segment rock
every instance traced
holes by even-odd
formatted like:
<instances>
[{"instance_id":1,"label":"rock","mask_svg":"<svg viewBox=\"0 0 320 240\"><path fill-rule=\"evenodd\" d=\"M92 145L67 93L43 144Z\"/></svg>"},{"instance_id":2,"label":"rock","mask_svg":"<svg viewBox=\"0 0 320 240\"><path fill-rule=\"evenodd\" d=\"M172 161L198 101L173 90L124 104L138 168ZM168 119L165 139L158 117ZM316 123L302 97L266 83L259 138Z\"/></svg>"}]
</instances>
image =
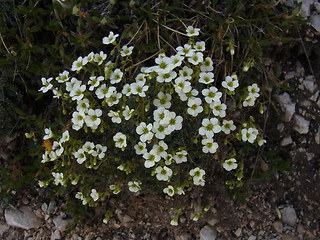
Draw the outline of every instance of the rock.
<instances>
[{"instance_id":1,"label":"rock","mask_svg":"<svg viewBox=\"0 0 320 240\"><path fill-rule=\"evenodd\" d=\"M39 227L41 222L39 218L37 218L35 214L31 211L29 207L25 206L20 208L20 210L13 208L7 208L5 211L5 217L6 223L10 226L21 228L27 230L34 228L38 228Z\"/></svg>"},{"instance_id":2,"label":"rock","mask_svg":"<svg viewBox=\"0 0 320 240\"><path fill-rule=\"evenodd\" d=\"M209 220L208 223L211 227L212 226L217 225L215 224L219 222L220 221L216 218L213 218Z\"/></svg>"},{"instance_id":3,"label":"rock","mask_svg":"<svg viewBox=\"0 0 320 240\"><path fill-rule=\"evenodd\" d=\"M293 143L291 136L290 135L285 137L284 137L281 142L281 146L287 146Z\"/></svg>"},{"instance_id":4,"label":"rock","mask_svg":"<svg viewBox=\"0 0 320 240\"><path fill-rule=\"evenodd\" d=\"M94 238L94 234L95 233L91 232L85 237L85 240L92 240Z\"/></svg>"},{"instance_id":5,"label":"rock","mask_svg":"<svg viewBox=\"0 0 320 240\"><path fill-rule=\"evenodd\" d=\"M302 117L302 116L295 114L294 117L295 123L293 129L297 131L298 133L302 134L306 134L310 131L309 130L310 121L307 120Z\"/></svg>"},{"instance_id":6,"label":"rock","mask_svg":"<svg viewBox=\"0 0 320 240\"><path fill-rule=\"evenodd\" d=\"M314 77L311 75L307 76L306 77L302 83L306 89L307 88L311 93L314 93L317 89L317 85L316 85Z\"/></svg>"},{"instance_id":7,"label":"rock","mask_svg":"<svg viewBox=\"0 0 320 240\"><path fill-rule=\"evenodd\" d=\"M302 5L300 10L299 13L302 17L306 18L310 16L311 10L311 6L314 2L314 0L298 0L298 2L302 2Z\"/></svg>"},{"instance_id":8,"label":"rock","mask_svg":"<svg viewBox=\"0 0 320 240\"><path fill-rule=\"evenodd\" d=\"M41 210L44 212L42 213L46 213L48 208L48 207L47 203L43 203L41 206Z\"/></svg>"},{"instance_id":9,"label":"rock","mask_svg":"<svg viewBox=\"0 0 320 240\"><path fill-rule=\"evenodd\" d=\"M175 236L175 240L191 240L192 239L191 235L190 235L187 233L183 233L183 234Z\"/></svg>"},{"instance_id":10,"label":"rock","mask_svg":"<svg viewBox=\"0 0 320 240\"><path fill-rule=\"evenodd\" d=\"M253 235L252 235L247 239L250 240L256 240L256 237Z\"/></svg>"},{"instance_id":11,"label":"rock","mask_svg":"<svg viewBox=\"0 0 320 240\"><path fill-rule=\"evenodd\" d=\"M283 225L282 222L278 221L274 221L276 222L273 222L273 226L276 231L276 232L281 233L282 233L283 229Z\"/></svg>"},{"instance_id":12,"label":"rock","mask_svg":"<svg viewBox=\"0 0 320 240\"><path fill-rule=\"evenodd\" d=\"M314 7L319 14L320 12L320 3L319 2L315 2L314 5Z\"/></svg>"},{"instance_id":13,"label":"rock","mask_svg":"<svg viewBox=\"0 0 320 240\"><path fill-rule=\"evenodd\" d=\"M47 209L47 212L50 216L50 214L54 213L54 211L56 206L56 202L53 200L51 200Z\"/></svg>"},{"instance_id":14,"label":"rock","mask_svg":"<svg viewBox=\"0 0 320 240\"><path fill-rule=\"evenodd\" d=\"M53 222L57 230L61 231L59 232L63 232L67 229L68 225L72 222L72 219L63 219L63 217L62 216L58 216L54 218L53 217Z\"/></svg>"},{"instance_id":15,"label":"rock","mask_svg":"<svg viewBox=\"0 0 320 240\"><path fill-rule=\"evenodd\" d=\"M278 94L277 99L280 105L282 110L284 113L283 121L288 122L290 121L292 117L295 112L295 106L296 104L292 102L290 95L286 92L281 95L279 95Z\"/></svg>"},{"instance_id":16,"label":"rock","mask_svg":"<svg viewBox=\"0 0 320 240\"><path fill-rule=\"evenodd\" d=\"M55 230L52 234L50 240L52 240L61 239L61 235L59 230Z\"/></svg>"},{"instance_id":17,"label":"rock","mask_svg":"<svg viewBox=\"0 0 320 240\"><path fill-rule=\"evenodd\" d=\"M200 240L215 240L217 235L217 234L216 230L214 230L208 225L204 226L200 231Z\"/></svg>"},{"instance_id":18,"label":"rock","mask_svg":"<svg viewBox=\"0 0 320 240\"><path fill-rule=\"evenodd\" d=\"M238 228L235 233L235 235L239 238L240 237L242 233L242 229L240 228Z\"/></svg>"},{"instance_id":19,"label":"rock","mask_svg":"<svg viewBox=\"0 0 320 240\"><path fill-rule=\"evenodd\" d=\"M2 235L9 230L9 226L3 222L0 222L0 239Z\"/></svg>"},{"instance_id":20,"label":"rock","mask_svg":"<svg viewBox=\"0 0 320 240\"><path fill-rule=\"evenodd\" d=\"M303 226L302 224L298 224L297 229L297 230L300 234L304 234L306 231Z\"/></svg>"},{"instance_id":21,"label":"rock","mask_svg":"<svg viewBox=\"0 0 320 240\"><path fill-rule=\"evenodd\" d=\"M282 222L291 226L293 226L295 225L297 220L297 216L294 208L290 207L286 207L280 210L281 214Z\"/></svg>"},{"instance_id":22,"label":"rock","mask_svg":"<svg viewBox=\"0 0 320 240\"><path fill-rule=\"evenodd\" d=\"M312 26L316 31L320 32L320 16L318 13L317 15L313 15L310 17L310 21Z\"/></svg>"},{"instance_id":23,"label":"rock","mask_svg":"<svg viewBox=\"0 0 320 240\"><path fill-rule=\"evenodd\" d=\"M294 7L296 5L295 0L283 0L281 1L283 5L290 7Z\"/></svg>"},{"instance_id":24,"label":"rock","mask_svg":"<svg viewBox=\"0 0 320 240\"><path fill-rule=\"evenodd\" d=\"M296 236L291 234L283 234L281 240L298 240L300 239Z\"/></svg>"}]
</instances>

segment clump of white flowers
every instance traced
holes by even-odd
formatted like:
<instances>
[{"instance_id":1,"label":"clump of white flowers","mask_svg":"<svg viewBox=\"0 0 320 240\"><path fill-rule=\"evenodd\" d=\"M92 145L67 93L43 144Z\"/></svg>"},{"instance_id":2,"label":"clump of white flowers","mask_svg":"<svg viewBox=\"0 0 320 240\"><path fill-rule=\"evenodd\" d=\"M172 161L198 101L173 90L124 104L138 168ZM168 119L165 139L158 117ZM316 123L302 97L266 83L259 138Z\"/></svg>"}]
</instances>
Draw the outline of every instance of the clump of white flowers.
<instances>
[{"instance_id":1,"label":"clump of white flowers","mask_svg":"<svg viewBox=\"0 0 320 240\"><path fill-rule=\"evenodd\" d=\"M119 46L116 40L119 35L111 32L101 41L107 46L115 49L107 52L101 51L78 57L69 68L71 72L65 70L55 78L41 79L43 86L39 91L45 93L51 90L54 97L60 99L67 111L66 117L69 124L63 131L49 126L45 128L43 139L48 145L42 157L42 163L53 164L53 171L49 179L39 181L45 187L51 182L56 185L76 185L79 191L74 196L85 204L94 205L110 194L116 194L126 189L134 193L142 190L145 178L157 180L164 194L169 196L180 195L193 186L204 186L206 182L206 168L212 164L205 164L201 158L206 155L214 161L215 158L227 172L243 171L238 166L240 159L236 160L235 151L226 152L226 149L233 149L233 142L240 141L244 144L253 144L260 145L265 142L253 121L248 121L243 124L239 120L230 119L236 108L253 107L261 91L256 83L248 86L239 79L236 73L226 73L221 85L217 84L213 59L205 54L206 47L204 41L196 41L195 37L200 34L200 29L189 26L186 31L189 42L176 48L176 54L171 56L161 53L154 59L154 65L137 68L132 71L134 50L134 46ZM227 104L228 98L238 95L233 101L239 101L235 108Z\"/></svg>"}]
</instances>

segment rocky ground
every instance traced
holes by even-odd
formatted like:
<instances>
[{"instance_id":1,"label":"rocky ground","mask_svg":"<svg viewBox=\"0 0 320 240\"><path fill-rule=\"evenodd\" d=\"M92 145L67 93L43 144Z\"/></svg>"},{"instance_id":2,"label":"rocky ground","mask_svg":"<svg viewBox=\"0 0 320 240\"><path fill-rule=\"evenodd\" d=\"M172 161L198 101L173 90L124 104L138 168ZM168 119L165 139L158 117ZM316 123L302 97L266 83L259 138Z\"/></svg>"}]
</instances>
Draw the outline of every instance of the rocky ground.
<instances>
[{"instance_id":1,"label":"rocky ground","mask_svg":"<svg viewBox=\"0 0 320 240\"><path fill-rule=\"evenodd\" d=\"M320 90L320 71L318 62L320 58L320 53L317 49L319 36L315 31L311 37L307 35L304 39L303 51L298 56L282 63L282 81L288 83L289 89L285 91L271 92L272 100L269 108L266 129L267 146L268 150L279 149L272 159L257 158L256 166L263 173L272 172L272 178L265 178L261 181L255 180L251 186L250 194L244 203L239 203L230 198L225 189L220 183L211 183L204 189L197 189L190 195L173 199L160 195L144 193L139 193L132 195L123 194L110 199L108 205L91 212L89 218L73 227L69 228L74 219L63 212L65 202L54 196L48 189L29 189L14 196L15 202L8 206L0 205L0 238L8 240L23 239L53 239L91 240L108 239L112 240L143 239L166 239L189 240L193 239L210 240L219 239L266 240L305 240L320 239ZM116 209L115 214L107 224L102 223L101 219L108 207ZM177 226L171 226L169 222L177 212L177 206L184 206ZM212 206L197 222L191 219L208 203ZM315 13L319 6L310 0L308 16L320 15ZM289 160L291 170L281 171L281 164L286 164ZM277 163L277 170L271 171ZM276 158L278 153L282 160Z\"/></svg>"}]
</instances>

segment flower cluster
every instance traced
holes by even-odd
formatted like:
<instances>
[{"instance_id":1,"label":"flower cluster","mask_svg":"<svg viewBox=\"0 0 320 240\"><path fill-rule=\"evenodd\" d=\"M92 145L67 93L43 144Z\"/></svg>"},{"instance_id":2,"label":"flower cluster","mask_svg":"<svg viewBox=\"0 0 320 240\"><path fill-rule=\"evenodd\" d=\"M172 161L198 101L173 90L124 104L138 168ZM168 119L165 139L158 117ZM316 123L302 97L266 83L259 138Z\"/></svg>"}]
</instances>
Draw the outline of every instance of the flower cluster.
<instances>
[{"instance_id":1,"label":"flower cluster","mask_svg":"<svg viewBox=\"0 0 320 240\"><path fill-rule=\"evenodd\" d=\"M43 86L39 91L45 93L51 90L54 98L60 99L64 106L68 106L70 126L60 136L47 127L43 138L49 145L42 157L42 163L53 163L57 172L52 173L52 178L47 181L41 181L41 185L45 186L51 181L56 185L66 185L70 183L78 186L79 190L75 197L84 203L93 205L109 193L118 194L125 187L133 193L142 190L144 174L158 181L164 193L171 196L184 194L184 190L194 186L204 186L206 170L194 156L201 154L219 159L221 166L227 171L238 170L238 164L232 153L219 154L219 150L231 149L234 142L238 140L252 144L257 143L261 145L264 141L252 121L242 125L231 119L231 114L235 109L227 103L227 96L238 94L238 88L242 87L236 73L227 74L220 87L215 78L214 63L211 57L205 55L206 46L204 41L196 41L195 37L199 35L200 29L189 26L186 31L189 42L176 48L176 54L171 56L161 53L154 59L154 65L136 68L132 72L134 47L127 45L120 47L116 40L119 35L112 32L102 39L103 44L113 46L113 50L106 53L102 51L78 57L72 64L69 71L65 70L55 78L41 79ZM244 107L252 107L259 96L259 86L254 83L246 88L246 94L235 98ZM126 181L118 179L119 171L123 171L128 176ZM108 181L106 190L94 182ZM90 181L91 176L93 186L81 185ZM187 168L188 176L180 176ZM195 153L193 149L201 149ZM94 170L98 174L91 174ZM196 146L200 142L202 146Z\"/></svg>"}]
</instances>

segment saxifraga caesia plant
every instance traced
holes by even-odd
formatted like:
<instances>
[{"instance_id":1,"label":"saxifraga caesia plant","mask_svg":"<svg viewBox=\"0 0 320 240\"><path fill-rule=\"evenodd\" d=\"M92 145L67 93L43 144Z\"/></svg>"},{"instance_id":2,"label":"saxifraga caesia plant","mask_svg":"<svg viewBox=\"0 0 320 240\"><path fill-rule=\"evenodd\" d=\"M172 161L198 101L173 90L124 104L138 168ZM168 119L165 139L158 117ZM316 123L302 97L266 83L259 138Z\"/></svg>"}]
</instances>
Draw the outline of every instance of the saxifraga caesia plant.
<instances>
[{"instance_id":1,"label":"saxifraga caesia plant","mask_svg":"<svg viewBox=\"0 0 320 240\"><path fill-rule=\"evenodd\" d=\"M220 164L221 168L235 176L238 182L243 178L244 160L236 154L235 147L238 143L252 144L261 146L265 141L251 117L241 122L232 118L233 112L255 107L260 89L256 83L249 83L240 84L236 73L226 73L220 85L215 78L213 60L205 55L206 47L204 41L196 41L201 29L188 26L185 34L188 38L188 43L177 47L174 55L168 56L163 52L159 53L152 64L146 65L151 61L137 61L133 57L134 46L120 46L116 40L119 35L112 32L101 41L113 50L107 52L91 53L74 61L71 69L62 71L56 78L41 78L43 85L39 91L45 93L52 90L53 97L59 100L66 119L66 125L54 129L49 126L44 129L45 134L43 138L45 149L41 161L50 168L50 174L40 180L38 185L45 187L51 184L67 187L71 185L78 190L73 193L85 205L94 206L110 195L125 191L137 192L151 184L161 188L164 193L170 196L183 194L194 186L204 186L206 173L205 164L208 158ZM242 71L248 71L247 66ZM231 55L235 52L228 50Z\"/></svg>"}]
</instances>

